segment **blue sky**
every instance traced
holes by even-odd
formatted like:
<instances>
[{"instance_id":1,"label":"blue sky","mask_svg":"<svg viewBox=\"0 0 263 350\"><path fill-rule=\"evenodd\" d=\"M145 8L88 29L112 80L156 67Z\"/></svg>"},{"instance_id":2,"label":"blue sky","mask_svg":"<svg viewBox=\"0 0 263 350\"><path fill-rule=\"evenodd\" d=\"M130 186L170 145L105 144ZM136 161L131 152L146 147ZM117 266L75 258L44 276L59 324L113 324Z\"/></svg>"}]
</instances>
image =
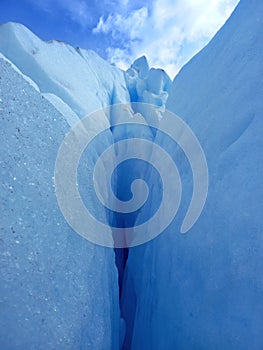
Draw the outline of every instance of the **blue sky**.
<instances>
[{"instance_id":1,"label":"blue sky","mask_svg":"<svg viewBox=\"0 0 263 350\"><path fill-rule=\"evenodd\" d=\"M239 0L124 0L9 0L0 0L0 23L14 21L22 23L44 40L55 39L63 40L75 46L94 50L102 57L124 69L125 69L139 56L145 54L151 66L164 68L173 77L186 62L208 42L229 16Z\"/></svg>"}]
</instances>

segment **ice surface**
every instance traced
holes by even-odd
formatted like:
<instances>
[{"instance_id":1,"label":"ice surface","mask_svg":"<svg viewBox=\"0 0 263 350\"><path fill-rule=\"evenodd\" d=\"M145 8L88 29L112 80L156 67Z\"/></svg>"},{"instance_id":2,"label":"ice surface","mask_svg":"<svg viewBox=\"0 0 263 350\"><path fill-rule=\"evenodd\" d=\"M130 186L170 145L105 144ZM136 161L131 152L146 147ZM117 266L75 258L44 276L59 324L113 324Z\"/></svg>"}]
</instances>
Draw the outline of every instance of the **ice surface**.
<instances>
[{"instance_id":1,"label":"ice surface","mask_svg":"<svg viewBox=\"0 0 263 350\"><path fill-rule=\"evenodd\" d=\"M26 75L24 74L8 59L0 52L0 59L1 59L8 62L16 72L20 74L24 79L25 80L37 91L40 92L39 88L35 82L30 78Z\"/></svg>"},{"instance_id":2,"label":"ice surface","mask_svg":"<svg viewBox=\"0 0 263 350\"><path fill-rule=\"evenodd\" d=\"M131 102L142 102L134 112L140 113L147 122L150 123L156 127L158 127L158 122L161 117L161 113L165 111L165 107L168 97L168 92L171 86L171 80L167 74L163 69L158 69L152 68L150 69L146 58L143 56L138 58L125 73L126 82L129 92ZM149 104L153 106L152 113L149 113ZM147 104L147 106L143 106L143 104Z\"/></svg>"},{"instance_id":3,"label":"ice surface","mask_svg":"<svg viewBox=\"0 0 263 350\"><path fill-rule=\"evenodd\" d=\"M58 207L55 195L53 179L55 160L58 148L69 126L64 117L39 93L30 86L12 67L8 62L0 59L0 97L1 177L0 272L1 276L0 291L0 349L119 349L119 314L117 273L114 262L114 251L94 245L77 235L66 223Z\"/></svg>"},{"instance_id":4,"label":"ice surface","mask_svg":"<svg viewBox=\"0 0 263 350\"><path fill-rule=\"evenodd\" d=\"M128 99L128 95L123 72L107 63L93 52L80 49L76 49L65 43L56 41L44 42L22 25L17 23L8 23L0 26L0 51L18 67L22 73L30 77L38 86L42 93L50 93L57 96L62 100L81 118L96 110L114 103L126 102Z\"/></svg>"},{"instance_id":5,"label":"ice surface","mask_svg":"<svg viewBox=\"0 0 263 350\"><path fill-rule=\"evenodd\" d=\"M128 89L130 93L131 101L135 102L139 102L152 104L156 106L164 108L168 97L168 92L171 85L171 81L169 77L165 71L161 69L149 68L147 60L144 55L133 63L130 68L126 71L125 76Z\"/></svg>"},{"instance_id":6,"label":"ice surface","mask_svg":"<svg viewBox=\"0 0 263 350\"><path fill-rule=\"evenodd\" d=\"M180 224L189 203L189 198L184 199L180 212L174 223L158 238L144 246L130 249L126 269L122 304L128 319L130 333L126 337L127 348L136 349L261 349L263 345L262 325L263 321L263 305L262 300L263 290L262 267L263 247L262 224L263 172L262 153L263 141L262 137L263 123L262 117L263 105L262 61L263 53L262 32L263 5L261 1L242 1L230 19L209 44L183 68L173 83L167 107L186 120L202 144L208 161L210 180L208 199L203 213L193 228L185 235L179 235ZM183 171L184 189L191 183L191 172L185 167ZM188 195L187 189L183 196Z\"/></svg>"},{"instance_id":7,"label":"ice surface","mask_svg":"<svg viewBox=\"0 0 263 350\"><path fill-rule=\"evenodd\" d=\"M134 62L131 66L126 72L125 76L126 80L126 83L130 93L132 102L133 101L137 101L138 99L138 94L136 90L136 87L138 80L142 80L147 77L147 76L149 72L149 67L148 62L145 56L142 56L134 61Z\"/></svg>"},{"instance_id":8,"label":"ice surface","mask_svg":"<svg viewBox=\"0 0 263 350\"><path fill-rule=\"evenodd\" d=\"M42 95L56 108L67 121L70 127L71 126L72 127L77 124L80 120L80 119L67 104L63 101L57 96L53 94L49 93L43 93Z\"/></svg>"}]
</instances>

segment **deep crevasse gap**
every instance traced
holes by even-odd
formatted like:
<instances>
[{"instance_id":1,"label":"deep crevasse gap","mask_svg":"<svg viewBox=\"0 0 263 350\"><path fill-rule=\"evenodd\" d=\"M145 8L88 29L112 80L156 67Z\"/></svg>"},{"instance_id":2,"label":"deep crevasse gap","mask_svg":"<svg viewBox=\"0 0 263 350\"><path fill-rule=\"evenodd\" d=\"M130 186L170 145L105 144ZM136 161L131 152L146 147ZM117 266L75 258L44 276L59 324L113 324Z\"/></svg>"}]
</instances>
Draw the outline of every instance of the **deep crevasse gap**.
<instances>
[{"instance_id":1,"label":"deep crevasse gap","mask_svg":"<svg viewBox=\"0 0 263 350\"><path fill-rule=\"evenodd\" d=\"M161 69L150 69L146 58L142 56L134 62L125 74L126 82L130 95L131 102L140 102L154 106L155 113L149 113L148 107L143 105L132 105L133 109L132 113L140 113L147 123L150 121L157 129L159 120L165 109L165 105L168 97L168 93L171 86L171 81L167 74ZM125 322L125 333L120 338L124 337L123 344L120 344L122 350L127 350L131 348L134 319L136 308L136 294L131 284L127 279L126 269L126 265L129 258L129 248L115 249L116 259L115 259L119 275L119 282L120 304L121 317ZM117 192L123 201L129 199L131 182L137 178L144 178L150 187L152 172L146 168L138 159L137 162L123 167L118 173L117 178ZM123 129L121 134L117 128L112 130L114 141L131 137L145 137L149 140L154 141L156 131L150 127L146 127L147 130L142 130L139 127L135 128ZM123 232L125 236L125 227L129 227L136 225L136 221L138 217L138 211L132 214L120 215L117 214L115 219L118 227L123 227Z\"/></svg>"}]
</instances>

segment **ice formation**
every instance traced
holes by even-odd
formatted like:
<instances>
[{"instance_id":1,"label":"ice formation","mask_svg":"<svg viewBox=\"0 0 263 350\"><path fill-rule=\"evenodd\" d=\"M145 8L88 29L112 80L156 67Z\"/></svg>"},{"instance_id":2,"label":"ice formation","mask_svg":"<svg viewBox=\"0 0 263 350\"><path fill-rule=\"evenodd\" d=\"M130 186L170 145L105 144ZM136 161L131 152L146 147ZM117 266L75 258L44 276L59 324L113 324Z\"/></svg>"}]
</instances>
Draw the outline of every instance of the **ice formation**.
<instances>
[{"instance_id":1,"label":"ice formation","mask_svg":"<svg viewBox=\"0 0 263 350\"><path fill-rule=\"evenodd\" d=\"M57 349L88 348L93 349L118 348L119 316L117 275L114 263L114 253L108 249L93 245L75 234L66 223L58 208L54 188L54 165L57 149L69 127L63 116L43 97L24 80L10 65L7 61L0 59L1 173L1 219L0 258L1 273L0 296L0 339L1 349Z\"/></svg>"},{"instance_id":2,"label":"ice formation","mask_svg":"<svg viewBox=\"0 0 263 350\"><path fill-rule=\"evenodd\" d=\"M3 349L181 349L259 349L263 347L262 325L263 306L262 302L263 284L261 272L263 242L262 221L262 105L262 30L263 6L259 0L242 0L231 17L210 43L183 68L173 82L162 69L150 68L144 56L136 60L126 73L110 65L93 53L58 42L43 42L22 25L11 23L0 26L0 48L1 188L0 274L0 344ZM157 127L163 111L167 108L177 114L188 123L202 144L208 161L210 180L208 199L203 214L187 235L179 235L180 224L189 205L192 179L189 165L178 149L174 153L182 173L183 199L177 218L162 235L148 243L134 248L113 251L93 244L75 234L65 221L57 205L53 181L55 158L61 141L73 125L93 111L111 105L132 102L143 102L152 104L154 113L149 114L141 107L137 110L126 109L127 114L139 113ZM108 129L99 147L93 147L89 154L85 154L87 165L92 167L102 147L110 145L125 136L132 137L139 130L110 128L119 115L112 109L112 113L90 123L90 130L95 132L106 125ZM117 190L127 201L130 179L145 173L151 184L158 182L156 172L127 164L116 175L119 181ZM143 130L144 139L153 140L172 151L173 145L151 127ZM109 218L126 227L126 220L141 221L145 214L137 212L133 217L115 216ZM89 190L86 194L95 212L99 209ZM105 219L105 212L99 212L100 216Z\"/></svg>"},{"instance_id":3,"label":"ice formation","mask_svg":"<svg viewBox=\"0 0 263 350\"><path fill-rule=\"evenodd\" d=\"M126 269L123 296L123 307L128 318L130 334L126 336L127 349L261 349L263 345L262 328L263 305L262 300L263 285L261 267L263 246L262 225L263 172L262 153L263 145L261 131L263 127L262 113L263 109L262 58L263 53L262 36L263 5L261 1L251 1L243 0L239 5L231 17L210 43L185 66L174 80L167 103L167 108L173 111L186 121L200 140L208 161L210 183L208 197L204 211L196 224L188 234L183 236L177 234L181 216L164 234L144 246L130 249ZM184 172L185 183L192 180L186 166ZM181 212L188 208L186 198Z\"/></svg>"}]
</instances>

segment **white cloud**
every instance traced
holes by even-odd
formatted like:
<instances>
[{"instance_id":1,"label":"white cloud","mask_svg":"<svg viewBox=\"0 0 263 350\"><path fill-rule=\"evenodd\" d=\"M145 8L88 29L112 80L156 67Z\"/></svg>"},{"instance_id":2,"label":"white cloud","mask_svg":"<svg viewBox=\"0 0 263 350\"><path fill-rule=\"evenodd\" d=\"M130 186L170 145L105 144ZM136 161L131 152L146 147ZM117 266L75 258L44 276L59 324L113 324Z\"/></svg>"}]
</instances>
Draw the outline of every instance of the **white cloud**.
<instances>
[{"instance_id":1,"label":"white cloud","mask_svg":"<svg viewBox=\"0 0 263 350\"><path fill-rule=\"evenodd\" d=\"M97 25L93 30L94 33L102 32L107 34L110 33L117 39L119 35L128 36L131 41L141 36L142 31L144 28L147 21L148 15L148 11L146 7L142 7L141 9L131 12L128 16L124 16L120 14L113 14L115 15L110 14L104 22L103 17L101 17Z\"/></svg>"},{"instance_id":2,"label":"white cloud","mask_svg":"<svg viewBox=\"0 0 263 350\"><path fill-rule=\"evenodd\" d=\"M158 66L164 68L173 77L185 62L193 56L197 51L201 49L223 24L230 14L239 0L154 0L152 9L150 15L145 6L140 9L132 12L128 15L124 15L118 14L110 15L105 19L101 18L94 30L95 34L101 32L108 34L110 33L115 40L126 38L126 45L123 47L115 48L109 47L107 50L109 62L119 65L122 69L126 69L134 59L143 54L147 56L151 66Z\"/></svg>"}]
</instances>

